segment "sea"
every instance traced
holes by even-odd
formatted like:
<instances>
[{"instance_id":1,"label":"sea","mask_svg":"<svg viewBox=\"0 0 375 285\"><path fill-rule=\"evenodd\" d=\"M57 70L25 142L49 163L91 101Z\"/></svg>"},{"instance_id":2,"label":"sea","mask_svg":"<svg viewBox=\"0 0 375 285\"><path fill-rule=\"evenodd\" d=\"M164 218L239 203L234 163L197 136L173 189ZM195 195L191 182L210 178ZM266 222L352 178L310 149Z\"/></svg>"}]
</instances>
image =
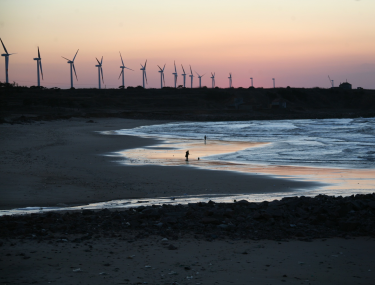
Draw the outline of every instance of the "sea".
<instances>
[{"instance_id":1,"label":"sea","mask_svg":"<svg viewBox=\"0 0 375 285\"><path fill-rule=\"evenodd\" d=\"M225 161L263 165L279 165L363 169L370 169L375 168L375 118L357 118L353 119L320 119L286 120L238 121L212 122L183 122L144 126L132 129L118 130L117 134L157 138L162 139L178 139L201 140L206 136L208 140L256 142L268 142L261 147L249 148L238 152L209 156L210 160Z\"/></svg>"}]
</instances>

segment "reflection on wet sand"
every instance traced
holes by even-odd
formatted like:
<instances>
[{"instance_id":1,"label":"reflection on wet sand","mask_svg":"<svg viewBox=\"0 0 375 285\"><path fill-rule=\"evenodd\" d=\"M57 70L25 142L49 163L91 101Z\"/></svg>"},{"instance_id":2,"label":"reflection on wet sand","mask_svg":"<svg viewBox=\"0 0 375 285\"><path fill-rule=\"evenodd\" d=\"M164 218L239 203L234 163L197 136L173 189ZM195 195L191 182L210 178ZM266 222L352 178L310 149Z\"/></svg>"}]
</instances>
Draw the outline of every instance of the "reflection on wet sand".
<instances>
[{"instance_id":1,"label":"reflection on wet sand","mask_svg":"<svg viewBox=\"0 0 375 285\"><path fill-rule=\"evenodd\" d=\"M126 159L122 162L126 164L139 165L152 164L170 166L177 166L188 165L205 169L235 171L256 174L260 174L276 176L282 178L291 178L300 180L315 181L319 181L329 185L315 193L315 195L321 193L333 195L347 195L363 193L370 193L374 192L375 186L375 169L350 169L328 168L320 168L296 166L264 165L259 165L224 161L210 160L210 156L225 153L231 153L253 147L261 147L267 143L258 143L219 141L173 140L169 140L164 143L156 146L150 147L126 150L118 153ZM185 162L185 153L187 149L190 152L189 161Z\"/></svg>"}]
</instances>

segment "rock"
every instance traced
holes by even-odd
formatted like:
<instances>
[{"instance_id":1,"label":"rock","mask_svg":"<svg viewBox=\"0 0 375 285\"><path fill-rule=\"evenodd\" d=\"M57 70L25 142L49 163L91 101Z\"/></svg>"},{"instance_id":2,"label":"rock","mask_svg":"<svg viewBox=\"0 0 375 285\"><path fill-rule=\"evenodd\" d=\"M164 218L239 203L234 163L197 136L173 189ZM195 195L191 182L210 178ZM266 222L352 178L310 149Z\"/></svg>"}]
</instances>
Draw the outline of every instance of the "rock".
<instances>
[{"instance_id":1,"label":"rock","mask_svg":"<svg viewBox=\"0 0 375 285\"><path fill-rule=\"evenodd\" d=\"M179 249L175 246L171 244L167 247L169 250L176 250Z\"/></svg>"},{"instance_id":2,"label":"rock","mask_svg":"<svg viewBox=\"0 0 375 285\"><path fill-rule=\"evenodd\" d=\"M344 221L339 224L339 228L344 231L353 231L357 229L359 225L359 223L357 222Z\"/></svg>"},{"instance_id":3,"label":"rock","mask_svg":"<svg viewBox=\"0 0 375 285\"><path fill-rule=\"evenodd\" d=\"M214 218L209 217L206 217L202 218L200 222L204 224L218 224L216 225L220 224L220 221Z\"/></svg>"},{"instance_id":4,"label":"rock","mask_svg":"<svg viewBox=\"0 0 375 285\"><path fill-rule=\"evenodd\" d=\"M221 224L216 227L223 229L227 229L228 227L228 225L226 224Z\"/></svg>"}]
</instances>

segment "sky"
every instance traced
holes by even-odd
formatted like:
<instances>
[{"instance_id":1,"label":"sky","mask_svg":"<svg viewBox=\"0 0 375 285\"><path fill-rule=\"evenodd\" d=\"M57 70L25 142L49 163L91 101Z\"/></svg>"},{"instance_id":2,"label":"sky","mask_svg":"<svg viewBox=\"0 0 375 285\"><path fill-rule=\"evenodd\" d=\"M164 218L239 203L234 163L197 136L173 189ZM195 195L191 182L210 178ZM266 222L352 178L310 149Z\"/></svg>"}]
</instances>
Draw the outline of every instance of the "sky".
<instances>
[{"instance_id":1,"label":"sky","mask_svg":"<svg viewBox=\"0 0 375 285\"><path fill-rule=\"evenodd\" d=\"M9 69L9 80L23 86L37 85L37 65L33 58L37 56L37 47L40 46L44 78L40 83L45 87L70 88L70 66L61 56L71 59L79 48L75 63L78 79L73 81L76 88L96 88L98 84L97 58L103 57L104 88L116 88L121 85L120 72L120 50L126 66L135 71L125 70L125 86L142 86L141 64L147 59L148 88L160 88L160 75L157 65L165 66L165 80L167 86L173 86L174 60L177 66L178 85L182 84L182 64L186 71L192 66L193 71L204 74L201 85L211 87L211 72L216 72L216 86L224 88L229 86L228 75L232 73L233 87L247 87L251 85L250 77L254 78L254 87L272 88L272 77L278 87L330 87L328 74L336 85L347 80L355 87L375 89L375 0L191 0L187 1L173 0L140 0L136 1L120 0L31 0L0 0L0 35L9 53L18 53L10 56ZM5 58L0 57L0 81L5 82ZM198 87L198 78L194 77L194 87Z\"/></svg>"}]
</instances>

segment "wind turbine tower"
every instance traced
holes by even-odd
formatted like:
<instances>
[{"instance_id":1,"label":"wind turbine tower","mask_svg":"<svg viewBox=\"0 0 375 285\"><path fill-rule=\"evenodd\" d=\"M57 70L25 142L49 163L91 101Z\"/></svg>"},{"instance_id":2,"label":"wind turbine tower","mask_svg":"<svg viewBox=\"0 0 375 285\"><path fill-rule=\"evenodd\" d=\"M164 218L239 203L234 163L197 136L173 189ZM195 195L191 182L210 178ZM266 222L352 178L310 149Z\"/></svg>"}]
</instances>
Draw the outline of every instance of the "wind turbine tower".
<instances>
[{"instance_id":1,"label":"wind turbine tower","mask_svg":"<svg viewBox=\"0 0 375 285\"><path fill-rule=\"evenodd\" d=\"M120 52L118 53L120 53L120 57L122 62L122 66L119 67L122 69L122 70L120 74L118 80L121 76L122 74L122 86L119 88L125 88L124 73L124 69L128 69L133 71L135 71L125 66Z\"/></svg>"},{"instance_id":2,"label":"wind turbine tower","mask_svg":"<svg viewBox=\"0 0 375 285\"><path fill-rule=\"evenodd\" d=\"M43 76L41 60L39 48L38 46L38 57L33 59L37 61L37 83L38 85L36 86L40 87L40 74L41 72L42 79L43 81Z\"/></svg>"},{"instance_id":3,"label":"wind turbine tower","mask_svg":"<svg viewBox=\"0 0 375 285\"><path fill-rule=\"evenodd\" d=\"M331 84L332 88L334 88L334 80L331 80L330 76L328 76L329 80Z\"/></svg>"},{"instance_id":4,"label":"wind turbine tower","mask_svg":"<svg viewBox=\"0 0 375 285\"><path fill-rule=\"evenodd\" d=\"M163 68L163 69L159 66L158 66L160 70L158 72L160 73L161 79L161 90L163 87L163 81L165 86L164 71L166 64L165 64Z\"/></svg>"},{"instance_id":5,"label":"wind turbine tower","mask_svg":"<svg viewBox=\"0 0 375 285\"><path fill-rule=\"evenodd\" d=\"M144 66L141 64L141 69L139 70L142 70L142 76L143 84L143 88L145 88L145 79L147 84L147 82L146 67L147 61L146 59Z\"/></svg>"},{"instance_id":6,"label":"wind turbine tower","mask_svg":"<svg viewBox=\"0 0 375 285\"><path fill-rule=\"evenodd\" d=\"M185 89L186 85L185 87L186 83L186 74L182 65L183 64L181 64L183 71L183 75L182 73L183 79L183 86Z\"/></svg>"},{"instance_id":7,"label":"wind turbine tower","mask_svg":"<svg viewBox=\"0 0 375 285\"><path fill-rule=\"evenodd\" d=\"M272 78L273 82L273 88L275 88L275 78Z\"/></svg>"},{"instance_id":8,"label":"wind turbine tower","mask_svg":"<svg viewBox=\"0 0 375 285\"><path fill-rule=\"evenodd\" d=\"M96 59L98 63L99 64L94 66L98 67L98 89L101 89L101 84L100 77L102 77L102 80L104 84L103 71L102 69L103 55L102 58L100 62L99 61L96 57Z\"/></svg>"},{"instance_id":9,"label":"wind turbine tower","mask_svg":"<svg viewBox=\"0 0 375 285\"><path fill-rule=\"evenodd\" d=\"M215 73L210 72L212 73L211 74L212 76L211 75L212 83L212 88L215 88Z\"/></svg>"},{"instance_id":10,"label":"wind turbine tower","mask_svg":"<svg viewBox=\"0 0 375 285\"><path fill-rule=\"evenodd\" d=\"M78 49L73 59L74 60L70 60L64 57L61 57L67 60L70 65L70 74L71 84L71 88L75 88L73 86L73 69L76 77L77 82L78 80L74 64L74 61L79 50L80 49Z\"/></svg>"},{"instance_id":11,"label":"wind turbine tower","mask_svg":"<svg viewBox=\"0 0 375 285\"><path fill-rule=\"evenodd\" d=\"M174 85L176 89L177 87L177 78L178 76L176 67L175 62L174 60L174 62L175 72L173 73L174 77Z\"/></svg>"},{"instance_id":12,"label":"wind turbine tower","mask_svg":"<svg viewBox=\"0 0 375 285\"><path fill-rule=\"evenodd\" d=\"M199 75L196 71L197 76L198 74L199 82L199 88L201 88L201 78L206 74L201 75L203 76Z\"/></svg>"},{"instance_id":13,"label":"wind turbine tower","mask_svg":"<svg viewBox=\"0 0 375 285\"><path fill-rule=\"evenodd\" d=\"M16 53L9 54L3 42L0 37L0 40L2 44L3 48L5 52L5 54L2 54L0 55L5 57L5 69L6 79L6 83L9 83L8 71L9 63L9 56L13 54L14 54Z\"/></svg>"},{"instance_id":14,"label":"wind turbine tower","mask_svg":"<svg viewBox=\"0 0 375 285\"><path fill-rule=\"evenodd\" d=\"M192 72L191 66L190 65L191 74L189 76L191 79L191 88L193 88L193 78L194 76Z\"/></svg>"},{"instance_id":15,"label":"wind turbine tower","mask_svg":"<svg viewBox=\"0 0 375 285\"><path fill-rule=\"evenodd\" d=\"M251 87L255 87L253 85L253 78L249 78L251 79Z\"/></svg>"},{"instance_id":16,"label":"wind turbine tower","mask_svg":"<svg viewBox=\"0 0 375 285\"><path fill-rule=\"evenodd\" d=\"M232 88L232 74L230 73L229 72L230 76L228 77L229 81L229 88Z\"/></svg>"}]
</instances>

